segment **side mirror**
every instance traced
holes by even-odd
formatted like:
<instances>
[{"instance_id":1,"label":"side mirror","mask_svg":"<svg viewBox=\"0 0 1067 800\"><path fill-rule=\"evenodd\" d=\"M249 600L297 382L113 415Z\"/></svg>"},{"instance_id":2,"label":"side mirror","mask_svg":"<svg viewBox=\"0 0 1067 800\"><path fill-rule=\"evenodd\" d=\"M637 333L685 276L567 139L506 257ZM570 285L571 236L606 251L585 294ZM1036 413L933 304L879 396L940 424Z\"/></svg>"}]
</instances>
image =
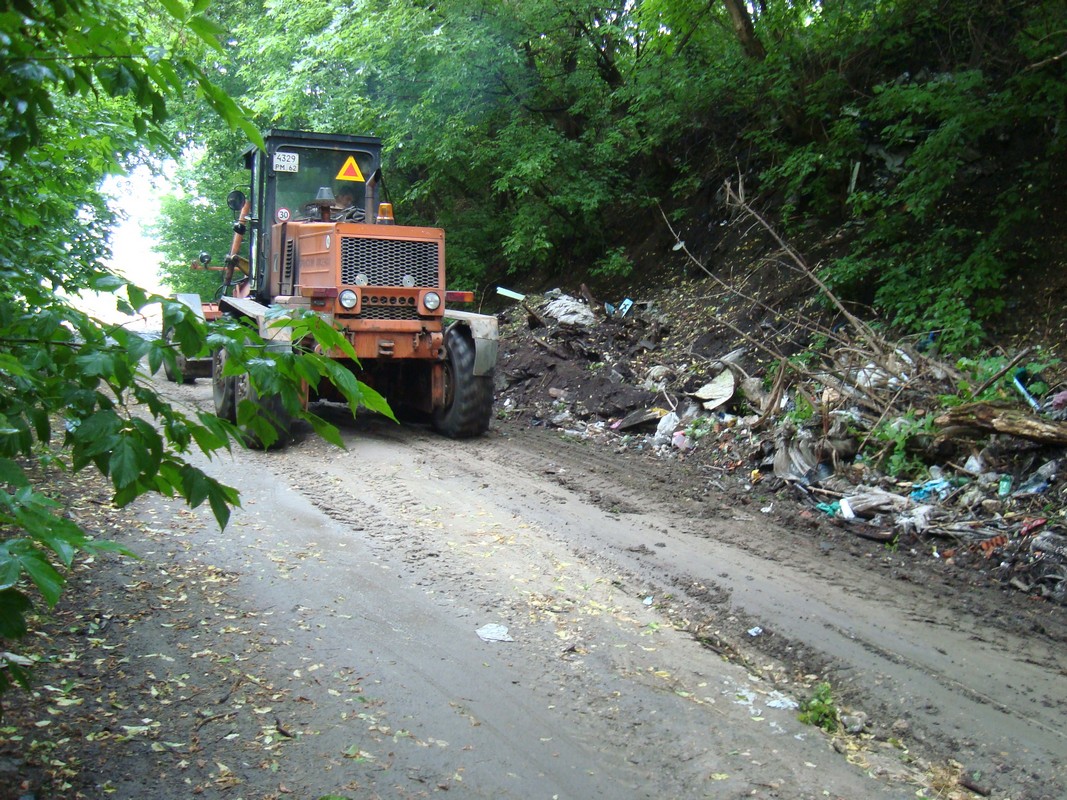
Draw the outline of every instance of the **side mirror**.
<instances>
[{"instance_id":1,"label":"side mirror","mask_svg":"<svg viewBox=\"0 0 1067 800\"><path fill-rule=\"evenodd\" d=\"M239 213L244 207L246 200L245 195L239 190L233 190L227 197L227 206L236 213Z\"/></svg>"},{"instance_id":2,"label":"side mirror","mask_svg":"<svg viewBox=\"0 0 1067 800\"><path fill-rule=\"evenodd\" d=\"M210 260L210 255L206 252L202 252L199 256L199 262L205 267L209 264Z\"/></svg>"}]
</instances>

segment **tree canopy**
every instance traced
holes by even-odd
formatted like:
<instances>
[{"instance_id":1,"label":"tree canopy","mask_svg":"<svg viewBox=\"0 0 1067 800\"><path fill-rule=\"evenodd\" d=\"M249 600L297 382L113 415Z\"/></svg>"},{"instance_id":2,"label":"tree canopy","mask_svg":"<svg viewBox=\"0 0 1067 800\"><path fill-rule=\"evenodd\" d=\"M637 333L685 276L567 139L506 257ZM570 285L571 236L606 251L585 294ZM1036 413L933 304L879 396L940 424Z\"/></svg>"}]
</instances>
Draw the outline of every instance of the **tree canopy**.
<instances>
[{"instance_id":1,"label":"tree canopy","mask_svg":"<svg viewBox=\"0 0 1067 800\"><path fill-rule=\"evenodd\" d=\"M402 219L440 225L448 230L451 280L475 288L498 279L533 286L567 275L626 276L637 244L657 225L656 203L678 216L700 216L724 179L742 177L750 194L766 197L795 231L814 219L844 226L847 249L824 267L830 285L908 330L944 329L946 343L959 348L975 342L983 319L1002 308L1001 289L1008 276L1033 264L1033 236L1056 212L1049 204L1062 180L1067 10L1057 0L768 0L764 2L665 0L601 3L584 0L449 0L428 4L382 0L313 6L269 1L236 14L225 4L210 12L234 24L218 68L261 125L379 134L387 141L388 181Z\"/></svg>"}]
</instances>

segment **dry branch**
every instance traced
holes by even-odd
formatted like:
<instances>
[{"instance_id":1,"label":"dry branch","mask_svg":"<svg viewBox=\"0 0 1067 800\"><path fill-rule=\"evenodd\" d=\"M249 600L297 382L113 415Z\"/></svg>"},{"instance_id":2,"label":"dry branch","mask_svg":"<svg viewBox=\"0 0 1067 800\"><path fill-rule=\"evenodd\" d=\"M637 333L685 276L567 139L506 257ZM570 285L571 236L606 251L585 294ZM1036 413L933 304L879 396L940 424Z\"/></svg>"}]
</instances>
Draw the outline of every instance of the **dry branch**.
<instances>
[{"instance_id":1,"label":"dry branch","mask_svg":"<svg viewBox=\"0 0 1067 800\"><path fill-rule=\"evenodd\" d=\"M771 224L744 199L743 194L734 189L732 181L728 179L723 183L728 200L756 220L778 244L799 269L838 310L848 321L855 331L864 337L871 346L880 354L886 350L885 342L865 323L850 312L807 264L798 252L781 237Z\"/></svg>"},{"instance_id":2,"label":"dry branch","mask_svg":"<svg viewBox=\"0 0 1067 800\"><path fill-rule=\"evenodd\" d=\"M1030 352L1032 348L1027 347L1020 352L1004 366L974 391L973 396L978 397L999 380L1027 356Z\"/></svg>"},{"instance_id":3,"label":"dry branch","mask_svg":"<svg viewBox=\"0 0 1067 800\"><path fill-rule=\"evenodd\" d=\"M671 224L664 210L660 206L660 212L669 231L676 241L675 249L681 250L691 262L701 270L726 293L737 297L771 314L778 314L779 310L769 305L760 299L743 291L739 287L731 285L718 276L711 270L692 253ZM791 321L796 328L827 337L827 338L845 345L845 341L833 332L802 314L793 313Z\"/></svg>"}]
</instances>

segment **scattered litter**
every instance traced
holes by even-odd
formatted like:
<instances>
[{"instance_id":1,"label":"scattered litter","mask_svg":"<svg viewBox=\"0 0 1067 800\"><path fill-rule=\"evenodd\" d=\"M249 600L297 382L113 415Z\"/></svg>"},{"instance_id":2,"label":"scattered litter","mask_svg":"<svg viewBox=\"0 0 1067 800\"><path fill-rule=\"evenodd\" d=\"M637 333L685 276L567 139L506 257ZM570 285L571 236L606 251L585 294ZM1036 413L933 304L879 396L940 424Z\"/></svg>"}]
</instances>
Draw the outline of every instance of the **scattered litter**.
<instances>
[{"instance_id":1,"label":"scattered litter","mask_svg":"<svg viewBox=\"0 0 1067 800\"><path fill-rule=\"evenodd\" d=\"M799 708L799 703L795 700L775 690L769 693L769 698L765 705L769 708L788 710L794 710Z\"/></svg>"},{"instance_id":2,"label":"scattered litter","mask_svg":"<svg viewBox=\"0 0 1067 800\"><path fill-rule=\"evenodd\" d=\"M659 408L642 409L632 412L625 417L613 423L610 427L614 430L626 430L637 427L643 424L655 421L657 422L669 413L668 409Z\"/></svg>"},{"instance_id":3,"label":"scattered litter","mask_svg":"<svg viewBox=\"0 0 1067 800\"><path fill-rule=\"evenodd\" d=\"M913 504L909 498L874 487L870 487L861 493L851 494L844 498L852 512L859 517L872 517L877 514L888 513L898 513L903 511Z\"/></svg>"},{"instance_id":4,"label":"scattered litter","mask_svg":"<svg viewBox=\"0 0 1067 800\"><path fill-rule=\"evenodd\" d=\"M715 379L699 388L693 395L702 401L704 410L710 411L720 408L734 396L736 389L736 383L733 373L730 369L724 369Z\"/></svg>"},{"instance_id":5,"label":"scattered litter","mask_svg":"<svg viewBox=\"0 0 1067 800\"><path fill-rule=\"evenodd\" d=\"M699 501L745 496L761 514L787 514L790 502L813 527L837 526L854 536L904 549L915 557L937 558L945 570L966 563L1014 587L1045 598L1067 600L1067 558L1054 546L1038 545L1067 535L1067 469L1067 387L1020 370L1026 350L1006 359L1007 366L982 382L958 363L938 360L937 351L888 342L850 320L847 341L831 336L819 359L766 361L767 350L737 345L729 334L713 324L700 330L700 318L684 316L693 304L671 304L674 320L647 301L630 297L604 305L583 286L578 300L557 289L540 297L528 295L503 313L500 366L497 413L612 447L616 453L648 454L661 460L686 460L704 475L703 484L678 486L678 495ZM763 341L785 342L791 325L784 316L769 315L758 323ZM978 402L946 405L942 399L967 383Z\"/></svg>"},{"instance_id":6,"label":"scattered litter","mask_svg":"<svg viewBox=\"0 0 1067 800\"><path fill-rule=\"evenodd\" d=\"M748 706L752 706L757 698L756 692L746 687L738 687L733 691L734 701L736 704Z\"/></svg>"},{"instance_id":7,"label":"scattered litter","mask_svg":"<svg viewBox=\"0 0 1067 800\"><path fill-rule=\"evenodd\" d=\"M589 307L576 298L566 295L562 295L546 305L543 310L545 315L555 320L560 324L581 327L588 327L594 325L596 321L595 315Z\"/></svg>"},{"instance_id":8,"label":"scattered litter","mask_svg":"<svg viewBox=\"0 0 1067 800\"><path fill-rule=\"evenodd\" d=\"M861 711L858 711L851 714L842 715L841 722L847 733L855 735L859 734L866 728L868 719L867 714Z\"/></svg>"},{"instance_id":9,"label":"scattered litter","mask_svg":"<svg viewBox=\"0 0 1067 800\"><path fill-rule=\"evenodd\" d=\"M920 502L928 500L935 496L943 500L949 495L953 489L952 483L942 478L927 481L912 491L909 495L910 499Z\"/></svg>"},{"instance_id":10,"label":"scattered litter","mask_svg":"<svg viewBox=\"0 0 1067 800\"><path fill-rule=\"evenodd\" d=\"M1019 536L1024 537L1028 536L1047 524L1048 520L1044 518L1036 518L1025 523L1019 530Z\"/></svg>"},{"instance_id":11,"label":"scattered litter","mask_svg":"<svg viewBox=\"0 0 1067 800\"><path fill-rule=\"evenodd\" d=\"M810 436L798 439L783 440L779 446L774 458L773 469L775 475L784 479L790 479L808 483L818 462Z\"/></svg>"},{"instance_id":12,"label":"scattered litter","mask_svg":"<svg viewBox=\"0 0 1067 800\"><path fill-rule=\"evenodd\" d=\"M1029 549L1033 552L1037 552L1056 556L1067 563L1067 537L1052 533L1046 532L1037 536L1031 541Z\"/></svg>"},{"instance_id":13,"label":"scattered litter","mask_svg":"<svg viewBox=\"0 0 1067 800\"><path fill-rule=\"evenodd\" d=\"M484 641L489 642L511 642L515 640L508 634L508 627L497 623L491 623L483 626L476 631L477 635Z\"/></svg>"},{"instance_id":14,"label":"scattered litter","mask_svg":"<svg viewBox=\"0 0 1067 800\"><path fill-rule=\"evenodd\" d=\"M1032 477L1020 486L1018 489L1011 493L1012 497L1018 498L1030 495L1037 495L1042 494L1047 491L1050 485L1049 481L1038 477Z\"/></svg>"},{"instance_id":15,"label":"scattered litter","mask_svg":"<svg viewBox=\"0 0 1067 800\"><path fill-rule=\"evenodd\" d=\"M1013 379L1013 383L1019 392L1031 407L1036 411L1041 411L1040 403L1032 396L1022 382L1028 375L1025 369L1021 369L1015 372Z\"/></svg>"},{"instance_id":16,"label":"scattered litter","mask_svg":"<svg viewBox=\"0 0 1067 800\"><path fill-rule=\"evenodd\" d=\"M930 528L934 520L945 516L947 512L935 506L923 504L916 507L896 518L896 526L899 531L906 534L917 535Z\"/></svg>"},{"instance_id":17,"label":"scattered litter","mask_svg":"<svg viewBox=\"0 0 1067 800\"><path fill-rule=\"evenodd\" d=\"M1012 493L1012 497L1019 497L1042 494L1048 490L1052 481L1056 478L1058 463L1055 459L1047 462L1040 467Z\"/></svg>"},{"instance_id":18,"label":"scattered litter","mask_svg":"<svg viewBox=\"0 0 1067 800\"><path fill-rule=\"evenodd\" d=\"M756 626L747 630L748 635L754 638L759 636L763 634L763 630L760 626Z\"/></svg>"},{"instance_id":19,"label":"scattered litter","mask_svg":"<svg viewBox=\"0 0 1067 800\"><path fill-rule=\"evenodd\" d=\"M605 311L609 316L618 317L625 317L629 313L633 306L633 300L629 298L626 298L621 301L617 307L609 303L604 304Z\"/></svg>"},{"instance_id":20,"label":"scattered litter","mask_svg":"<svg viewBox=\"0 0 1067 800\"><path fill-rule=\"evenodd\" d=\"M998 496L1002 498L1008 497L1012 493L1013 480L1010 475L1002 475L998 482Z\"/></svg>"},{"instance_id":21,"label":"scattered litter","mask_svg":"<svg viewBox=\"0 0 1067 800\"><path fill-rule=\"evenodd\" d=\"M680 424L680 420L677 414L673 412L669 412L661 418L657 426L656 433L652 443L659 445L667 445L672 439L675 431Z\"/></svg>"},{"instance_id":22,"label":"scattered litter","mask_svg":"<svg viewBox=\"0 0 1067 800\"><path fill-rule=\"evenodd\" d=\"M646 606L651 606L654 602L654 597L652 596L648 596L644 598L643 603Z\"/></svg>"}]
</instances>

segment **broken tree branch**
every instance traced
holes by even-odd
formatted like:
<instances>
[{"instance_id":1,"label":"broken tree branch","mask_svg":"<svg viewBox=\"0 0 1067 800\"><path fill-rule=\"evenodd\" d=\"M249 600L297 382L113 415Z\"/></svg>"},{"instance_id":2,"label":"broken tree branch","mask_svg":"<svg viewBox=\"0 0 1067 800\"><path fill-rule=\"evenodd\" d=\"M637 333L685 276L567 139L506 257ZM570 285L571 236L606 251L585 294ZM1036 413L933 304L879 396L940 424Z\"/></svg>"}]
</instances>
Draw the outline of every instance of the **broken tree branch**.
<instances>
[{"instance_id":1,"label":"broken tree branch","mask_svg":"<svg viewBox=\"0 0 1067 800\"><path fill-rule=\"evenodd\" d=\"M661 205L659 209L669 231L676 241L675 248L682 251L690 261L700 269L713 281L726 292L754 305L771 314L778 314L778 310L759 299L742 291L738 288L727 283L713 272L692 253L671 224ZM790 321L798 328L813 333L825 336L829 339L844 344L845 340L841 338L832 331L801 314L795 313Z\"/></svg>"},{"instance_id":2,"label":"broken tree branch","mask_svg":"<svg viewBox=\"0 0 1067 800\"><path fill-rule=\"evenodd\" d=\"M779 361L778 368L774 383L766 406L758 420L751 426L754 431L763 426L769 419L773 417L779 408L783 391L785 387L786 372L789 366L789 360L783 356Z\"/></svg>"},{"instance_id":3,"label":"broken tree branch","mask_svg":"<svg viewBox=\"0 0 1067 800\"><path fill-rule=\"evenodd\" d=\"M985 403L975 403L954 408L934 420L940 428L960 428L1006 434L1044 444L1059 445L1067 445L1067 423L1038 418L1027 412L1014 408Z\"/></svg>"}]
</instances>

